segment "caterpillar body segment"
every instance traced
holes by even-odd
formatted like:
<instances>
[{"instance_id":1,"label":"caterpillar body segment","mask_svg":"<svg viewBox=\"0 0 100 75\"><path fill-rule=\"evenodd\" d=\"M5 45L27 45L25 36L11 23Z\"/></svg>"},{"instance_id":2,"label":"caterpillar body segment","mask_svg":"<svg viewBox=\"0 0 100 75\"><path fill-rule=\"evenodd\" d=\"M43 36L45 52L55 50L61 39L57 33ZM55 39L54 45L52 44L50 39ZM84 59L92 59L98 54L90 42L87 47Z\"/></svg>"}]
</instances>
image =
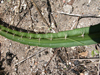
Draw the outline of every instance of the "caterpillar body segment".
<instances>
[{"instance_id":1,"label":"caterpillar body segment","mask_svg":"<svg viewBox=\"0 0 100 75\"><path fill-rule=\"evenodd\" d=\"M86 27L72 30L60 32L59 33L55 33L41 34L35 34L30 32L26 33L28 32L17 31L14 29L15 30L6 27L2 25L0 25L0 31L1 29L0 34L1 35L11 40L22 43L23 44L25 44L33 46L48 47L55 48L60 47L64 47L79 46L88 45L98 43L100 43L100 24L90 27ZM77 37L83 34L80 32L84 32L84 38L80 37Z\"/></svg>"}]
</instances>

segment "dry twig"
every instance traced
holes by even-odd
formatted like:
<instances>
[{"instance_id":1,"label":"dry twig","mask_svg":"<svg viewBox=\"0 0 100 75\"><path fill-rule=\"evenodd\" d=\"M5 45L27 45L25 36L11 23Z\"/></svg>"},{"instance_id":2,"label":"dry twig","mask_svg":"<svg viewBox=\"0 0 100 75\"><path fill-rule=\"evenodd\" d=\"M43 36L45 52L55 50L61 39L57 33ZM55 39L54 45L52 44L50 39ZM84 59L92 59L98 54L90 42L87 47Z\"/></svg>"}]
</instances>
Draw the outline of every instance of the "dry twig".
<instances>
[{"instance_id":1,"label":"dry twig","mask_svg":"<svg viewBox=\"0 0 100 75\"><path fill-rule=\"evenodd\" d=\"M70 59L73 60L81 60L79 61L86 60L100 60L99 58L90 58L86 59Z\"/></svg>"},{"instance_id":2,"label":"dry twig","mask_svg":"<svg viewBox=\"0 0 100 75\"><path fill-rule=\"evenodd\" d=\"M46 68L47 67L54 56L60 48L57 48L52 56L45 67Z\"/></svg>"},{"instance_id":3,"label":"dry twig","mask_svg":"<svg viewBox=\"0 0 100 75\"><path fill-rule=\"evenodd\" d=\"M28 7L30 16L30 17L33 25L34 22L32 18L32 16L30 8L28 3L27 0L25 0L26 3Z\"/></svg>"},{"instance_id":4,"label":"dry twig","mask_svg":"<svg viewBox=\"0 0 100 75\"><path fill-rule=\"evenodd\" d=\"M43 16L40 9L39 9L34 0L31 0L31 1L36 8L39 14L43 20L43 22L45 22L48 26L49 28L50 26L46 20Z\"/></svg>"},{"instance_id":5,"label":"dry twig","mask_svg":"<svg viewBox=\"0 0 100 75\"><path fill-rule=\"evenodd\" d=\"M27 60L28 59L36 55L37 54L38 54L46 50L47 48L42 50L38 52L37 52L30 56L25 59L24 59L21 61L15 64L15 66L20 64Z\"/></svg>"},{"instance_id":6,"label":"dry twig","mask_svg":"<svg viewBox=\"0 0 100 75\"><path fill-rule=\"evenodd\" d=\"M71 28L71 30L75 29L75 27L76 29L79 22L80 18L79 16L76 22L76 24L75 22Z\"/></svg>"},{"instance_id":7,"label":"dry twig","mask_svg":"<svg viewBox=\"0 0 100 75\"><path fill-rule=\"evenodd\" d=\"M82 15L78 14L71 14L63 12L57 11L57 13L58 13L70 16L83 18L100 18L100 15L98 15L86 14Z\"/></svg>"}]
</instances>

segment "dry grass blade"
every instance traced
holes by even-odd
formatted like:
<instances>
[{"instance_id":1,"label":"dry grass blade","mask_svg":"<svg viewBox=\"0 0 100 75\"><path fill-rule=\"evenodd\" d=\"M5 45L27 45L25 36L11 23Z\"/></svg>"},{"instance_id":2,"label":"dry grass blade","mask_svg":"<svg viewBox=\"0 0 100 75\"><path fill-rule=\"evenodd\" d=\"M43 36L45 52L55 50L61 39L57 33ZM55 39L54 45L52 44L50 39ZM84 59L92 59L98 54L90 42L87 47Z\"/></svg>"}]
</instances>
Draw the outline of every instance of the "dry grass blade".
<instances>
[{"instance_id":1,"label":"dry grass blade","mask_svg":"<svg viewBox=\"0 0 100 75\"><path fill-rule=\"evenodd\" d=\"M60 48L57 48L52 56L45 67L46 68L47 67L54 56Z\"/></svg>"},{"instance_id":2,"label":"dry grass blade","mask_svg":"<svg viewBox=\"0 0 100 75\"><path fill-rule=\"evenodd\" d=\"M27 0L24 1L28 4L27 5L29 10L30 18L32 22L33 25L34 22L31 16L32 16L30 8L28 3Z\"/></svg>"},{"instance_id":3,"label":"dry grass blade","mask_svg":"<svg viewBox=\"0 0 100 75\"><path fill-rule=\"evenodd\" d=\"M73 60L80 60L78 61L87 60L100 60L99 58L90 58L86 59L70 59Z\"/></svg>"},{"instance_id":4,"label":"dry grass blade","mask_svg":"<svg viewBox=\"0 0 100 75\"><path fill-rule=\"evenodd\" d=\"M71 14L63 12L57 11L57 13L58 13L70 16L83 18L100 18L100 15L96 15L88 14L80 15L82 14Z\"/></svg>"},{"instance_id":5,"label":"dry grass blade","mask_svg":"<svg viewBox=\"0 0 100 75\"><path fill-rule=\"evenodd\" d=\"M27 59L31 58L37 54L38 54L46 50L47 49L44 49L40 51L35 53L32 55L31 55L25 59L24 59L21 61L15 64L15 66L20 64L27 60Z\"/></svg>"}]
</instances>

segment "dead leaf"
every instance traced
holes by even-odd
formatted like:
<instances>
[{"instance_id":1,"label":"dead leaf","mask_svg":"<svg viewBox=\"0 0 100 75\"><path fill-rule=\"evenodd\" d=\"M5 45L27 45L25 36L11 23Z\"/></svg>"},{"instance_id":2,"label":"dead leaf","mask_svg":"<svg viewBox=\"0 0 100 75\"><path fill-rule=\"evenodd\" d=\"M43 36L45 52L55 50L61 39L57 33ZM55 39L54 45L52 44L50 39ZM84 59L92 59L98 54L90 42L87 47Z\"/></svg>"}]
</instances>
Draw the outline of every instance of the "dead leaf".
<instances>
[{"instance_id":1,"label":"dead leaf","mask_svg":"<svg viewBox=\"0 0 100 75\"><path fill-rule=\"evenodd\" d=\"M79 54L80 56L85 57L88 55L88 51L80 53Z\"/></svg>"}]
</instances>

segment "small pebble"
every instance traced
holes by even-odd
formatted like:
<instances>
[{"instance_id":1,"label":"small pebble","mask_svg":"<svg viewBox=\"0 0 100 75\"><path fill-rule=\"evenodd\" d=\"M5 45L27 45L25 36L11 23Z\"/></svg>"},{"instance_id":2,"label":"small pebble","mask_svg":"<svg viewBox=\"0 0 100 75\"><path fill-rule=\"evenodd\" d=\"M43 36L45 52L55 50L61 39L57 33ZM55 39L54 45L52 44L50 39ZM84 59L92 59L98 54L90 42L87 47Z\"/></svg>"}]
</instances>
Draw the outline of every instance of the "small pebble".
<instances>
[{"instance_id":1,"label":"small pebble","mask_svg":"<svg viewBox=\"0 0 100 75\"><path fill-rule=\"evenodd\" d=\"M31 73L33 71L32 67L31 69Z\"/></svg>"},{"instance_id":2,"label":"small pebble","mask_svg":"<svg viewBox=\"0 0 100 75\"><path fill-rule=\"evenodd\" d=\"M76 50L75 47L71 47L72 50Z\"/></svg>"},{"instance_id":3,"label":"small pebble","mask_svg":"<svg viewBox=\"0 0 100 75\"><path fill-rule=\"evenodd\" d=\"M10 42L10 47L12 45Z\"/></svg>"},{"instance_id":4,"label":"small pebble","mask_svg":"<svg viewBox=\"0 0 100 75\"><path fill-rule=\"evenodd\" d=\"M14 70L17 71L16 67Z\"/></svg>"},{"instance_id":5,"label":"small pebble","mask_svg":"<svg viewBox=\"0 0 100 75\"><path fill-rule=\"evenodd\" d=\"M42 75L46 74L45 73L43 69L42 74Z\"/></svg>"},{"instance_id":6,"label":"small pebble","mask_svg":"<svg viewBox=\"0 0 100 75\"><path fill-rule=\"evenodd\" d=\"M51 24L52 29L53 28L55 28L55 26L53 22Z\"/></svg>"},{"instance_id":7,"label":"small pebble","mask_svg":"<svg viewBox=\"0 0 100 75\"><path fill-rule=\"evenodd\" d=\"M5 52L3 51L1 51L1 54Z\"/></svg>"},{"instance_id":8,"label":"small pebble","mask_svg":"<svg viewBox=\"0 0 100 75\"><path fill-rule=\"evenodd\" d=\"M24 48L27 49L27 47Z\"/></svg>"},{"instance_id":9,"label":"small pebble","mask_svg":"<svg viewBox=\"0 0 100 75\"><path fill-rule=\"evenodd\" d=\"M44 66L46 66L48 62L46 62L45 61Z\"/></svg>"},{"instance_id":10,"label":"small pebble","mask_svg":"<svg viewBox=\"0 0 100 75\"><path fill-rule=\"evenodd\" d=\"M69 66L70 65L73 63L69 62Z\"/></svg>"},{"instance_id":11,"label":"small pebble","mask_svg":"<svg viewBox=\"0 0 100 75\"><path fill-rule=\"evenodd\" d=\"M44 15L44 13L41 14Z\"/></svg>"},{"instance_id":12,"label":"small pebble","mask_svg":"<svg viewBox=\"0 0 100 75\"><path fill-rule=\"evenodd\" d=\"M85 75L89 75L89 71L85 71L84 74Z\"/></svg>"},{"instance_id":13,"label":"small pebble","mask_svg":"<svg viewBox=\"0 0 100 75\"><path fill-rule=\"evenodd\" d=\"M28 26L31 27L31 25Z\"/></svg>"},{"instance_id":14,"label":"small pebble","mask_svg":"<svg viewBox=\"0 0 100 75\"><path fill-rule=\"evenodd\" d=\"M24 59L24 57L21 58Z\"/></svg>"},{"instance_id":15,"label":"small pebble","mask_svg":"<svg viewBox=\"0 0 100 75\"><path fill-rule=\"evenodd\" d=\"M2 0L1 3L4 3L4 1Z\"/></svg>"}]
</instances>

